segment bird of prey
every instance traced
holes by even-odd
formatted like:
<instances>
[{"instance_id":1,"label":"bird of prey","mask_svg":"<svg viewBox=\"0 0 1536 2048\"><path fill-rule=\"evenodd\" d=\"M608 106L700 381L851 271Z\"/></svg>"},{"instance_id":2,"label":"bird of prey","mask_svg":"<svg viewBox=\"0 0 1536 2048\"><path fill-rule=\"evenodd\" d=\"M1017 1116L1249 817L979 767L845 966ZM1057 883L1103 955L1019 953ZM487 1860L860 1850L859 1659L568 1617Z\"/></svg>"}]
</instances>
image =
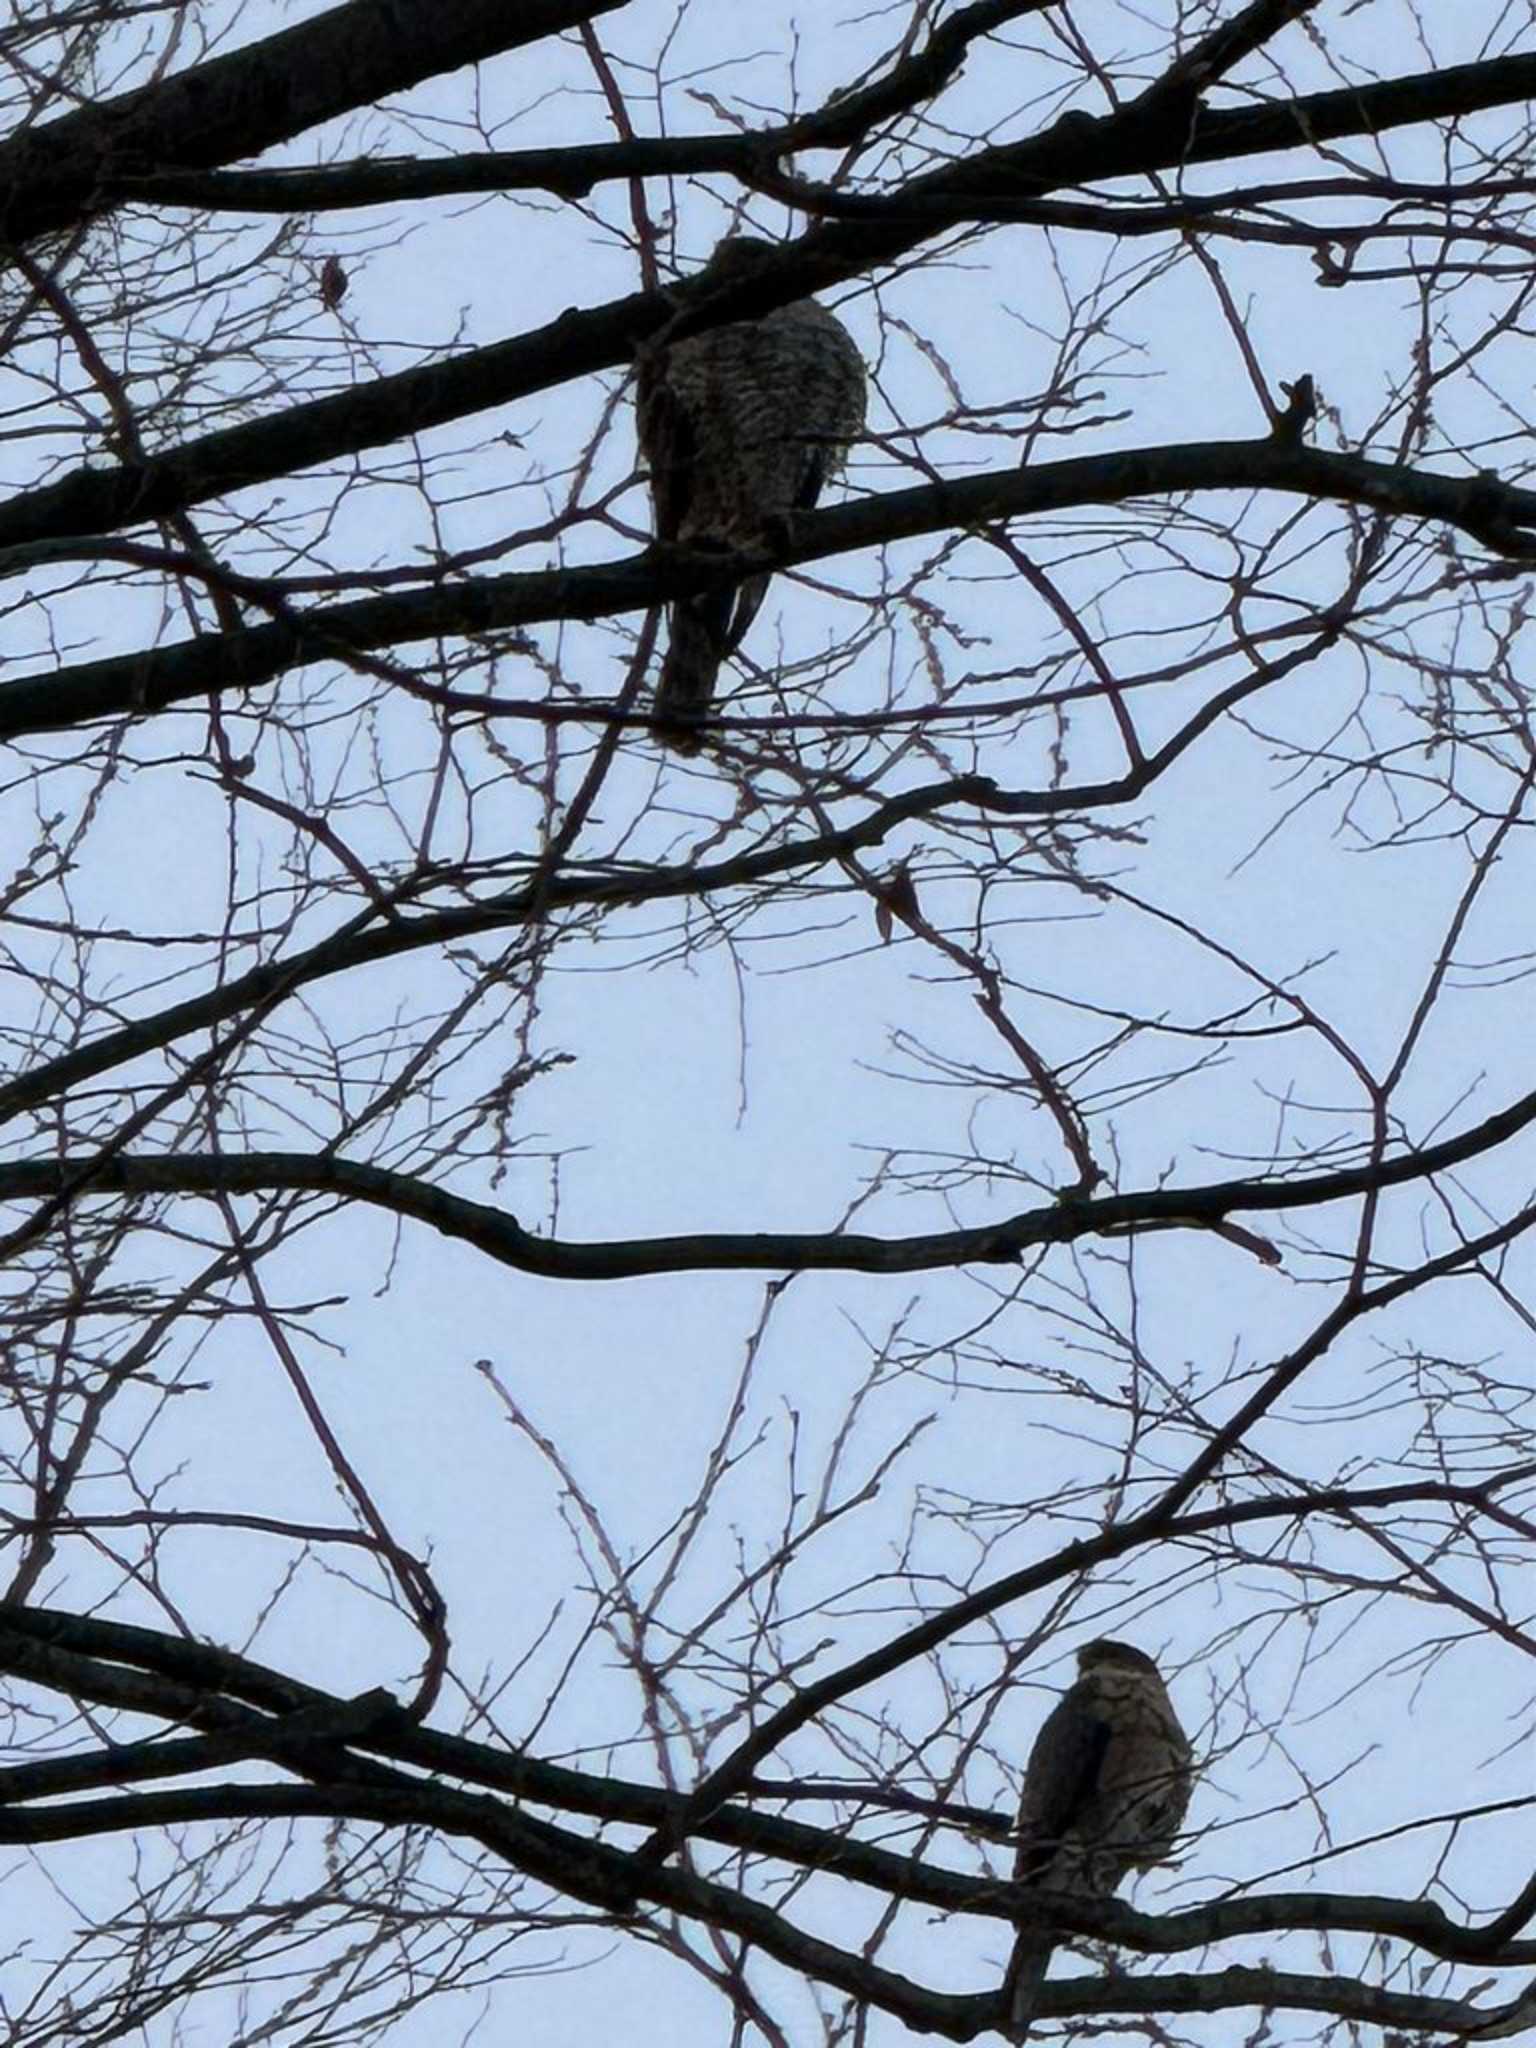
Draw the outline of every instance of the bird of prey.
<instances>
[{"instance_id":1,"label":"bird of prey","mask_svg":"<svg viewBox=\"0 0 1536 2048\"><path fill-rule=\"evenodd\" d=\"M754 318L718 326L642 355L637 374L637 431L648 470L660 542L725 552L759 548L781 534L788 515L812 508L863 427L866 398L865 365L849 333L835 317L809 298ZM719 666L739 645L763 600L769 578L758 574L736 585L680 600L669 609L669 644L656 692L657 728L680 751L697 752L702 743L697 724L713 702ZM721 287L750 274L774 245L754 237L732 233L720 241L698 279L706 287Z\"/></svg>"},{"instance_id":2,"label":"bird of prey","mask_svg":"<svg viewBox=\"0 0 1536 2048\"><path fill-rule=\"evenodd\" d=\"M1101 1638L1078 1650L1079 1675L1039 1729L1026 1769L1019 1821L1014 1881L1039 1890L1095 1899L1109 1899L1132 1869L1147 1870L1168 1858L1191 1796L1192 1752L1156 1666L1145 1653L1126 1643ZM1004 1987L1005 2032L1013 2042L1025 2039L1055 1942L1049 1934L1029 1929L1018 1933Z\"/></svg>"}]
</instances>

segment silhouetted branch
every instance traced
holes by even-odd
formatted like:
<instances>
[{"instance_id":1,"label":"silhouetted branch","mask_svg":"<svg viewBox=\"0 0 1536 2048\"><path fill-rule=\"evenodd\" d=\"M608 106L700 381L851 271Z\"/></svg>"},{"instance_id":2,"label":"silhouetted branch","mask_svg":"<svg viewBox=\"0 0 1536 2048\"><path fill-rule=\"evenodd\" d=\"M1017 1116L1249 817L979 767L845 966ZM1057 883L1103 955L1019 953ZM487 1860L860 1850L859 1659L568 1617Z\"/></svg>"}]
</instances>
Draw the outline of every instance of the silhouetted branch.
<instances>
[{"instance_id":1,"label":"silhouetted branch","mask_svg":"<svg viewBox=\"0 0 1536 2048\"><path fill-rule=\"evenodd\" d=\"M854 1271L895 1275L962 1266L1012 1264L1033 1247L1138 1231L1212 1228L1230 1215L1309 1208L1423 1180L1485 1154L1536 1123L1536 1092L1530 1093L1460 1134L1383 1160L1315 1175L1256 1176L1186 1188L1166 1187L1098 1197L1074 1196L991 1223L900 1238L849 1232L710 1233L583 1243L531 1233L506 1212L390 1169L329 1154L266 1152L61 1158L0 1163L0 1200L49 1196L78 1183L77 1199L112 1194L252 1194L285 1189L344 1195L424 1223L505 1265L547 1278L589 1281L621 1280L684 1271ZM1434 1264L1435 1270L1454 1270L1529 1222L1533 1212L1524 1210L1492 1240L1477 1238Z\"/></svg>"},{"instance_id":2,"label":"silhouetted branch","mask_svg":"<svg viewBox=\"0 0 1536 2048\"><path fill-rule=\"evenodd\" d=\"M116 714L150 712L185 700L253 688L298 663L453 633L500 631L555 619L590 621L646 610L657 603L736 580L754 568L791 566L916 535L1079 507L1206 490L1268 490L1445 523L1504 553L1536 559L1536 493L1481 475L1457 477L1321 450L1270 436L1258 440L1130 449L912 487L797 516L783 546L769 554L722 557L652 549L624 560L587 567L512 573L318 607L229 635L208 635L173 645L16 679L0 688L0 739L65 728Z\"/></svg>"}]
</instances>

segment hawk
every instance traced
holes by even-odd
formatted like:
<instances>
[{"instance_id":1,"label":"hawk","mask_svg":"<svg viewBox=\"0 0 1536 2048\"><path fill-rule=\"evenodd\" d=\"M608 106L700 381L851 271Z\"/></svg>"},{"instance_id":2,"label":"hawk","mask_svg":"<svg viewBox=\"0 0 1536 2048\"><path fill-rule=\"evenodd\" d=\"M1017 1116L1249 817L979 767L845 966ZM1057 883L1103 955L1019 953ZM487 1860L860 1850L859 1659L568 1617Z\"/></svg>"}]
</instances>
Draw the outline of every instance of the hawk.
<instances>
[{"instance_id":1,"label":"hawk","mask_svg":"<svg viewBox=\"0 0 1536 2048\"><path fill-rule=\"evenodd\" d=\"M809 298L753 319L723 325L642 355L637 377L637 433L649 472L658 540L704 550L747 551L771 543L789 514L812 508L864 426L867 377L859 350L839 320ZM681 751L697 752L702 743L697 724L713 702L719 666L737 648L763 601L769 578L758 574L734 586L681 599L669 611L669 644L656 692L656 720L666 740ZM748 235L731 234L719 242L698 280L716 288L749 274L775 245Z\"/></svg>"},{"instance_id":2,"label":"hawk","mask_svg":"<svg viewBox=\"0 0 1536 2048\"><path fill-rule=\"evenodd\" d=\"M1036 1738L1026 1769L1019 1820L1014 1880L1031 1888L1099 1899L1111 1897L1131 1869L1147 1870L1168 1858L1188 1805L1193 1777L1192 1751L1155 1664L1145 1653L1126 1643L1101 1638L1078 1650L1079 1676L1051 1711ZM1004 1987L1005 2032L1015 2042L1026 2038L1036 1998L1055 1944L1051 1936L1032 1929L1017 1936Z\"/></svg>"}]
</instances>

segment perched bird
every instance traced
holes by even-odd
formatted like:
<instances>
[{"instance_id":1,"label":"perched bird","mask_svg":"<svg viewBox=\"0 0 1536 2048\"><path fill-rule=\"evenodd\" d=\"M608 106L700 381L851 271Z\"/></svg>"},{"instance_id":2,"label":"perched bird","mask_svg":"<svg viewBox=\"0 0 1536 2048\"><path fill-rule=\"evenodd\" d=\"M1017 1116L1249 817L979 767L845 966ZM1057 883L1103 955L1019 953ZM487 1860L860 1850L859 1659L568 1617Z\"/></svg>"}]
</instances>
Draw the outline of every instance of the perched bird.
<instances>
[{"instance_id":1,"label":"perched bird","mask_svg":"<svg viewBox=\"0 0 1536 2048\"><path fill-rule=\"evenodd\" d=\"M341 259L333 253L327 256L320 271L319 290L322 305L328 310L334 310L341 302L347 291L350 280Z\"/></svg>"},{"instance_id":2,"label":"perched bird","mask_svg":"<svg viewBox=\"0 0 1536 2048\"><path fill-rule=\"evenodd\" d=\"M1109 1899L1132 1869L1147 1870L1168 1858L1188 1805L1193 1777L1192 1751L1155 1664L1145 1653L1128 1644L1101 1638L1078 1650L1079 1676L1048 1715L1029 1755L1021 1802L1014 1881L1045 1891L1098 1899ZM1051 1935L1029 1929L1018 1934L1004 1987L1005 2032L1013 2042L1025 2039L1054 1945Z\"/></svg>"},{"instance_id":3,"label":"perched bird","mask_svg":"<svg viewBox=\"0 0 1536 2048\"><path fill-rule=\"evenodd\" d=\"M865 366L850 335L834 316L808 298L756 318L718 326L642 356L637 375L637 426L640 449L649 468L658 540L704 550L736 551L768 544L789 513L812 508L863 427L866 398ZM737 648L762 602L769 578L758 574L737 585L680 600L669 609L669 645L656 692L657 721L671 745L695 753L702 742L696 726L713 701L720 663ZM700 275L702 285L719 287L751 273L774 245L735 233L721 240Z\"/></svg>"}]
</instances>

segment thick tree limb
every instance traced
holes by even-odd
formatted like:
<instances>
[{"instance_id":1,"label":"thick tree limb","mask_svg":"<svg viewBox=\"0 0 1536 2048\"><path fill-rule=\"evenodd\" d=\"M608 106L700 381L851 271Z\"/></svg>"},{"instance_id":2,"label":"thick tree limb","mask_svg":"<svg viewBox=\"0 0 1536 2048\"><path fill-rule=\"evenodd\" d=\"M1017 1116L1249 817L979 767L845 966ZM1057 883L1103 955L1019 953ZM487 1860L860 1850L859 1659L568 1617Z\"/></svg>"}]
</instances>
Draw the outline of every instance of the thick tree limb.
<instances>
[{"instance_id":1,"label":"thick tree limb","mask_svg":"<svg viewBox=\"0 0 1536 2048\"><path fill-rule=\"evenodd\" d=\"M389 157L294 169L216 172L153 169L107 182L110 198L260 212L326 211L481 192L536 189L581 198L604 182L716 172L754 184L765 167L790 154L858 138L872 119L894 110L910 79L892 74L889 107L856 116L860 94L833 100L822 113L747 134L654 137L428 160ZM1382 132L1430 119L1455 118L1536 97L1536 69L1529 58L1513 56L1303 97L1288 104L1241 110L1201 108L1189 127L1187 152L1095 174L1085 161L1078 183L1185 164L1216 162ZM940 192L837 192L835 210L881 220L915 206L933 223L943 218L992 218L981 195L972 194L964 211ZM1078 133L1097 122L1083 115Z\"/></svg>"},{"instance_id":2,"label":"thick tree limb","mask_svg":"<svg viewBox=\"0 0 1536 2048\"><path fill-rule=\"evenodd\" d=\"M327 1693L235 1652L138 1626L46 1608L17 1607L0 1619L0 1670L80 1700L199 1728L198 1737L117 1744L83 1755L50 1758L0 1771L0 1805L218 1769L234 1758L264 1758L325 1784L367 1770L366 1759L408 1766L589 1818L654 1827L685 1807L685 1797L657 1786L551 1763L512 1749L431 1730L381 1691L350 1699ZM1148 1954L1174 1953L1214 1941L1300 1929L1365 1932L1403 1940L1445 1959L1517 1967L1536 1962L1536 1942L1513 1941L1513 1909L1480 1927L1457 1924L1434 1901L1318 1891L1213 1899L1169 1914L1144 1914L1119 1901L1043 1896L916 1861L851 1836L727 1804L696 1830L710 1840L857 1882L897 1899L1009 1922L1034 1911L1053 1931L1103 1938ZM1411 1504L1486 1509L1519 1475L1482 1486L1425 1480L1372 1488L1330 1488L1233 1503L1176 1518L1160 1531L1159 1542L1196 1541L1224 1530L1266 1522L1381 1514ZM997 1814L989 1831L1005 1840L1014 1816ZM860 1790L849 1785L841 1796L857 1805ZM1447 1824L1445 1816L1406 1826Z\"/></svg>"},{"instance_id":3,"label":"thick tree limb","mask_svg":"<svg viewBox=\"0 0 1536 2048\"><path fill-rule=\"evenodd\" d=\"M1267 152L1517 102L1536 95L1536 56L1505 58L1234 113L1132 107L1102 119L1070 117L1044 134L929 175L886 202L885 216L820 227L776 254L748 284L710 297L712 320L754 316L817 289L867 275L880 262L892 260L990 200L1044 197L1051 190L1185 164ZM0 505L0 548L39 538L103 532L159 518L216 498L627 362L638 346L672 320L689 295L684 287L571 311L529 334L381 379L189 442L149 460L103 472L83 470Z\"/></svg>"},{"instance_id":4,"label":"thick tree limb","mask_svg":"<svg viewBox=\"0 0 1536 2048\"><path fill-rule=\"evenodd\" d=\"M346 1786L232 1786L171 1790L0 1810L0 1843L29 1845L242 1819L337 1819L429 1828L475 1841L557 1892L607 1914L628 1915L639 1899L741 1937L796 1970L898 2015L916 2029L968 2041L997 2024L999 1995L938 1993L798 1928L772 1908L701 1876L641 1862L636 1856L528 1817L501 1801L432 1783L397 1781ZM1505 2009L1483 2010L1458 2001L1382 1990L1353 1980L1236 1966L1215 1973L1073 1979L1046 1984L1038 1996L1041 2017L1215 2011L1247 2006L1329 2012L1404 2028L1465 2033L1497 2023ZM995 1902L1001 1912L1006 1888L998 1887Z\"/></svg>"},{"instance_id":5,"label":"thick tree limb","mask_svg":"<svg viewBox=\"0 0 1536 2048\"><path fill-rule=\"evenodd\" d=\"M744 568L782 568L940 530L968 528L1053 511L1203 490L1268 490L1445 523L1498 550L1536 559L1536 494L1484 475L1448 476L1266 438L1122 450L912 487L796 516L785 544L770 554L721 557L654 549L593 567L510 573L317 607L233 634L211 634L165 647L18 678L0 688L0 738L7 739L257 687L293 666L355 650L395 647L450 633L482 633L555 620L590 621L638 611L742 576Z\"/></svg>"},{"instance_id":6,"label":"thick tree limb","mask_svg":"<svg viewBox=\"0 0 1536 2048\"><path fill-rule=\"evenodd\" d=\"M330 119L463 66L545 39L625 4L619 0L465 0L434 6L401 5L398 0L348 0L325 14L122 95L28 130L0 147L0 234L14 243L79 224L100 212L128 176L162 166L205 168L256 155Z\"/></svg>"},{"instance_id":7,"label":"thick tree limb","mask_svg":"<svg viewBox=\"0 0 1536 2048\"><path fill-rule=\"evenodd\" d=\"M1052 4L1055 0L973 0L933 27L922 47L899 58L885 75L864 86L831 93L822 108L759 131L688 137L661 137L442 158L373 158L327 166L212 172L155 169L106 181L109 198L254 211L333 210L476 192L536 189L578 199L609 180L719 172L749 176L754 166L781 156L864 141L873 127L935 98L958 73L977 40Z\"/></svg>"},{"instance_id":8,"label":"thick tree limb","mask_svg":"<svg viewBox=\"0 0 1536 2048\"><path fill-rule=\"evenodd\" d=\"M1232 1215L1310 1208L1421 1180L1474 1159L1536 1123L1535 1090L1457 1136L1385 1159L1321 1174L1243 1178L1188 1188L1166 1187L1098 1197L1074 1197L989 1224L898 1238L851 1232L712 1233L589 1242L550 1238L528 1230L507 1212L405 1174L328 1153L253 1152L210 1154L117 1155L94 1163L90 1155L0 1163L0 1201L55 1196L79 1182L83 1198L109 1194L233 1195L296 1190L346 1196L425 1224L511 1268L545 1278L586 1282L630 1279L683 1271L858 1271L885 1275L1017 1262L1027 1250L1095 1236L1161 1229L1210 1229ZM1463 1253L1468 1264L1477 1256L1475 1239Z\"/></svg>"}]
</instances>

